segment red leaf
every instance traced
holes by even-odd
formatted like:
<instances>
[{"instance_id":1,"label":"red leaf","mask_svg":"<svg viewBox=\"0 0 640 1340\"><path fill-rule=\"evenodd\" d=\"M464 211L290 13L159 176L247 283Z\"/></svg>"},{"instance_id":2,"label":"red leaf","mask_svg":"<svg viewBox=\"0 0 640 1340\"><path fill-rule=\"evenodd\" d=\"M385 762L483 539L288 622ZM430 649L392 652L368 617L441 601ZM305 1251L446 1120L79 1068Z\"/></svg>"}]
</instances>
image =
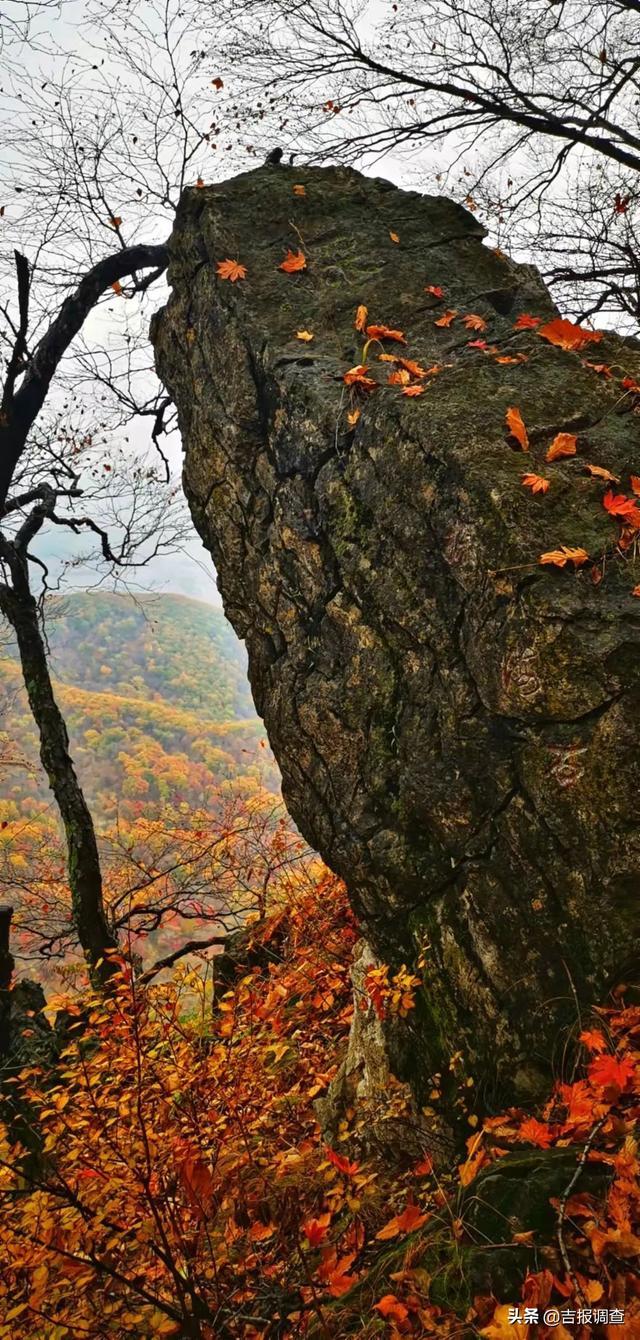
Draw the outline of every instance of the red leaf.
<instances>
[{"instance_id":1,"label":"red leaf","mask_svg":"<svg viewBox=\"0 0 640 1340\"><path fill-rule=\"evenodd\" d=\"M359 1164L350 1161L345 1157L328 1148L326 1152L328 1161L343 1174L348 1177L354 1177L359 1170Z\"/></svg>"},{"instance_id":2,"label":"red leaf","mask_svg":"<svg viewBox=\"0 0 640 1340\"><path fill-rule=\"evenodd\" d=\"M538 329L537 334L549 342L567 350L577 350L587 343L592 342L599 342L602 338L602 333L589 331L563 318L557 318Z\"/></svg>"},{"instance_id":3,"label":"red leaf","mask_svg":"<svg viewBox=\"0 0 640 1340\"><path fill-rule=\"evenodd\" d=\"M610 1054L604 1054L595 1058L590 1064L587 1070L588 1077L592 1085L603 1089L616 1097L626 1088L630 1080L635 1076L636 1070L635 1063L631 1057L625 1056L621 1060Z\"/></svg>"},{"instance_id":4,"label":"red leaf","mask_svg":"<svg viewBox=\"0 0 640 1340\"><path fill-rule=\"evenodd\" d=\"M542 318L532 316L528 314L521 314L517 319L513 327L515 329L521 329L534 328L538 326Z\"/></svg>"}]
</instances>

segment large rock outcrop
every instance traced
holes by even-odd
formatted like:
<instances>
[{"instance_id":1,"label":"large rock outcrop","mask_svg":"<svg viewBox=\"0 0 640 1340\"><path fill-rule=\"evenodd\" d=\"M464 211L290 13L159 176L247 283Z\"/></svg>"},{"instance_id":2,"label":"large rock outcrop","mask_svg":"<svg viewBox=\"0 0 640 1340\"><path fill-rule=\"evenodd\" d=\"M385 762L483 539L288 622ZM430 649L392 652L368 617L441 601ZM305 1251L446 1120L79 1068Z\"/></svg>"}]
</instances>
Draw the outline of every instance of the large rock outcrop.
<instances>
[{"instance_id":1,"label":"large rock outcrop","mask_svg":"<svg viewBox=\"0 0 640 1340\"><path fill-rule=\"evenodd\" d=\"M214 558L226 613L248 649L252 691L281 769L286 803L303 834L343 878L373 947L395 970L404 961L425 983L395 1063L420 1098L456 1050L486 1104L536 1095L590 1003L637 969L639 829L640 602L630 594L640 576L631 557L614 553L619 526L601 504L606 484L584 471L585 461L609 470L628 493L630 472L640 476L640 422L620 378L640 367L638 346L608 341L569 352L514 324L523 312L548 321L558 315L536 271L486 247L478 220L446 199L417 195L346 169L263 169L182 196L171 243L170 300L151 327L159 372L177 406L185 453L184 482L195 525ZM377 358L383 352L441 368L411 382L427 388L415 397L385 379L399 365ZM367 348L353 321L358 304L368 307L368 321L404 331L406 345L385 336ZM593 561L577 569L539 566L538 556L561 545L585 548ZM577 435L577 455L547 464L545 453L558 432ZM506 410L519 407L531 440L526 455L505 427ZM344 382L344 372L364 362L381 387L367 391ZM550 478L549 492L534 496L520 481L525 469ZM246 265L246 279L218 277L216 265L228 257ZM304 252L307 268L291 274L279 268L287 250ZM462 317L482 316L487 331L467 329ZM446 308L459 312L449 325L435 324ZM615 364L609 377L585 361Z\"/></svg>"}]
</instances>

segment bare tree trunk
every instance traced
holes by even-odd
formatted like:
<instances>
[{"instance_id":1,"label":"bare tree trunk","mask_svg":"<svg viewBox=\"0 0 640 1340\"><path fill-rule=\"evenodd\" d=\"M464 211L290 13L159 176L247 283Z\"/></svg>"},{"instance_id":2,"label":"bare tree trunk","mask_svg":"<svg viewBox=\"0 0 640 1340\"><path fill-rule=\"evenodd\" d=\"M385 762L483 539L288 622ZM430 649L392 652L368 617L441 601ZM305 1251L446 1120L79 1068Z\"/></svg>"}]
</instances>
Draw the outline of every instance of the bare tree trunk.
<instances>
[{"instance_id":1,"label":"bare tree trunk","mask_svg":"<svg viewBox=\"0 0 640 1340\"><path fill-rule=\"evenodd\" d=\"M117 940L109 925L104 911L100 862L93 820L73 765L65 722L55 699L47 662L46 650L39 622L37 605L29 585L27 559L14 551L11 566L13 586L0 585L0 608L15 632L30 706L40 736L40 757L63 822L66 836L69 884L71 892L73 917L79 940L94 978L104 983L113 974L116 965L104 957L106 952L117 948Z\"/></svg>"},{"instance_id":2,"label":"bare tree trunk","mask_svg":"<svg viewBox=\"0 0 640 1340\"><path fill-rule=\"evenodd\" d=\"M10 928L13 911L12 907L4 905L0 907L0 1058L8 1051L9 1037L10 996L9 991L14 965L14 961L10 951Z\"/></svg>"}]
</instances>

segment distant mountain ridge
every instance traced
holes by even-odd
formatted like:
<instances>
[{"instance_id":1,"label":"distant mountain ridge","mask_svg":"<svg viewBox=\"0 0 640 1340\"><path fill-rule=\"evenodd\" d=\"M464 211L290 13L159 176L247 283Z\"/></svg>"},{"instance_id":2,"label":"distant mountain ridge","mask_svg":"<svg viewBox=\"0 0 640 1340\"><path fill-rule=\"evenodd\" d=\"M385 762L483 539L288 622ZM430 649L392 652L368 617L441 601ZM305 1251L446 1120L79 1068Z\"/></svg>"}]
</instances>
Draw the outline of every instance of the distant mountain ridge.
<instances>
[{"instance_id":1,"label":"distant mountain ridge","mask_svg":"<svg viewBox=\"0 0 640 1340\"><path fill-rule=\"evenodd\" d=\"M179 595L146 595L133 597L112 593L80 593L49 600L46 624L51 654L51 673L57 681L83 690L106 691L129 698L163 701L189 712L203 713L208 721L227 721L256 716L248 682L245 651L220 609Z\"/></svg>"},{"instance_id":2,"label":"distant mountain ridge","mask_svg":"<svg viewBox=\"0 0 640 1340\"><path fill-rule=\"evenodd\" d=\"M252 700L246 674L244 650L220 610L187 597L168 595L135 598L106 593L89 593L52 600L46 624L54 689L67 723L74 763L98 823L110 822L116 813L130 817L143 811L151 817L176 804L199 810L212 804L220 786L244 778L246 785L257 785L259 777L275 793L279 788L278 774ZM37 738L17 662L17 649L5 642L0 653L0 726L32 768L11 768L0 776L0 820L32 816L49 803L49 790L38 759Z\"/></svg>"}]
</instances>

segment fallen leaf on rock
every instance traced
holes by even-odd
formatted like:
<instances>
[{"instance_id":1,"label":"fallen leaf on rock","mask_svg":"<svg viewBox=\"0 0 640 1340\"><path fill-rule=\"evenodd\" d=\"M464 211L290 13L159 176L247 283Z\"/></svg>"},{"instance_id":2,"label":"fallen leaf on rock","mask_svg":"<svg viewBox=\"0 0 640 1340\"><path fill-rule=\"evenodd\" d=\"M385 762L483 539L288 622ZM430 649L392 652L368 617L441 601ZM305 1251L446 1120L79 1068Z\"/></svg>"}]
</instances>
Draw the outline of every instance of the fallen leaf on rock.
<instances>
[{"instance_id":1,"label":"fallen leaf on rock","mask_svg":"<svg viewBox=\"0 0 640 1340\"><path fill-rule=\"evenodd\" d=\"M603 506L608 513L624 520L625 524L637 529L640 525L640 510L634 500L626 498L623 494L615 494L609 489L602 499Z\"/></svg>"},{"instance_id":2,"label":"fallen leaf on rock","mask_svg":"<svg viewBox=\"0 0 640 1340\"><path fill-rule=\"evenodd\" d=\"M510 434L516 439L524 451L528 451L529 447L529 443L527 431L520 410L516 407L512 406L507 409L505 416L506 424Z\"/></svg>"},{"instance_id":3,"label":"fallen leaf on rock","mask_svg":"<svg viewBox=\"0 0 640 1340\"><path fill-rule=\"evenodd\" d=\"M524 474L521 481L524 486L531 488L533 493L546 493L550 486L550 480L535 474Z\"/></svg>"},{"instance_id":4,"label":"fallen leaf on rock","mask_svg":"<svg viewBox=\"0 0 640 1340\"><path fill-rule=\"evenodd\" d=\"M389 236L392 242L398 244L400 241L399 235L392 231L390 231Z\"/></svg>"},{"instance_id":5,"label":"fallen leaf on rock","mask_svg":"<svg viewBox=\"0 0 640 1340\"><path fill-rule=\"evenodd\" d=\"M434 325L440 327L449 327L454 319L457 315L457 310L448 310L438 319L434 320Z\"/></svg>"},{"instance_id":6,"label":"fallen leaf on rock","mask_svg":"<svg viewBox=\"0 0 640 1340\"><path fill-rule=\"evenodd\" d=\"M400 357L397 360L401 367L407 370L412 376L421 378L427 376L429 372L433 372L438 369L433 368L426 370L419 364L413 360Z\"/></svg>"},{"instance_id":7,"label":"fallen leaf on rock","mask_svg":"<svg viewBox=\"0 0 640 1340\"><path fill-rule=\"evenodd\" d=\"M245 278L247 273L247 267L235 260L227 258L223 261L218 262L216 266L216 272L220 278L234 282Z\"/></svg>"},{"instance_id":8,"label":"fallen leaf on rock","mask_svg":"<svg viewBox=\"0 0 640 1340\"><path fill-rule=\"evenodd\" d=\"M302 197L306 195L306 189L304 185L300 184L295 184L292 188L294 195Z\"/></svg>"},{"instance_id":9,"label":"fallen leaf on rock","mask_svg":"<svg viewBox=\"0 0 640 1340\"><path fill-rule=\"evenodd\" d=\"M600 467L589 463L585 463L583 468L594 477L607 481L614 482L619 482L619 479L604 467Z\"/></svg>"},{"instance_id":10,"label":"fallen leaf on rock","mask_svg":"<svg viewBox=\"0 0 640 1340\"><path fill-rule=\"evenodd\" d=\"M293 273L303 270L307 266L306 258L301 250L294 252L290 249L288 249L286 257L279 267L283 271L287 273Z\"/></svg>"},{"instance_id":11,"label":"fallen leaf on rock","mask_svg":"<svg viewBox=\"0 0 640 1340\"><path fill-rule=\"evenodd\" d=\"M474 314L468 314L462 317L463 324L470 330L481 331L487 330L487 322L481 316Z\"/></svg>"},{"instance_id":12,"label":"fallen leaf on rock","mask_svg":"<svg viewBox=\"0 0 640 1340\"><path fill-rule=\"evenodd\" d=\"M577 436L572 434L561 432L556 435L547 452L545 458L547 462L553 462L554 460L575 455L577 448Z\"/></svg>"},{"instance_id":13,"label":"fallen leaf on rock","mask_svg":"<svg viewBox=\"0 0 640 1340\"><path fill-rule=\"evenodd\" d=\"M539 325L542 318L533 316L525 313L519 316L514 324L513 329L521 329L534 328Z\"/></svg>"},{"instance_id":14,"label":"fallen leaf on rock","mask_svg":"<svg viewBox=\"0 0 640 1340\"><path fill-rule=\"evenodd\" d=\"M358 365L344 373L343 380L347 385L357 385L366 390L372 390L378 387L378 383L373 379L366 376L368 370L366 365Z\"/></svg>"},{"instance_id":15,"label":"fallen leaf on rock","mask_svg":"<svg viewBox=\"0 0 640 1340\"><path fill-rule=\"evenodd\" d=\"M394 329L382 324L371 324L366 327L365 334L371 339L387 339L406 344L406 340L402 331Z\"/></svg>"},{"instance_id":16,"label":"fallen leaf on rock","mask_svg":"<svg viewBox=\"0 0 640 1340\"><path fill-rule=\"evenodd\" d=\"M591 342L599 342L602 338L602 333L590 331L563 318L557 318L541 327L537 330L537 334L549 342L566 350L576 350Z\"/></svg>"},{"instance_id":17,"label":"fallen leaf on rock","mask_svg":"<svg viewBox=\"0 0 640 1340\"><path fill-rule=\"evenodd\" d=\"M313 333L306 330L296 331L296 336L298 340L305 342L311 342L315 338Z\"/></svg>"},{"instance_id":18,"label":"fallen leaf on rock","mask_svg":"<svg viewBox=\"0 0 640 1340\"><path fill-rule=\"evenodd\" d=\"M561 546L559 549L547 552L541 555L538 561L541 564L557 566L563 568L567 563L571 562L576 566L580 566L589 560L589 555L583 548L573 548L566 546Z\"/></svg>"},{"instance_id":19,"label":"fallen leaf on rock","mask_svg":"<svg viewBox=\"0 0 640 1340\"><path fill-rule=\"evenodd\" d=\"M366 306L361 304L357 307L355 320L354 321L354 325L355 329L361 332L364 332L366 325L368 313L368 310Z\"/></svg>"}]
</instances>

